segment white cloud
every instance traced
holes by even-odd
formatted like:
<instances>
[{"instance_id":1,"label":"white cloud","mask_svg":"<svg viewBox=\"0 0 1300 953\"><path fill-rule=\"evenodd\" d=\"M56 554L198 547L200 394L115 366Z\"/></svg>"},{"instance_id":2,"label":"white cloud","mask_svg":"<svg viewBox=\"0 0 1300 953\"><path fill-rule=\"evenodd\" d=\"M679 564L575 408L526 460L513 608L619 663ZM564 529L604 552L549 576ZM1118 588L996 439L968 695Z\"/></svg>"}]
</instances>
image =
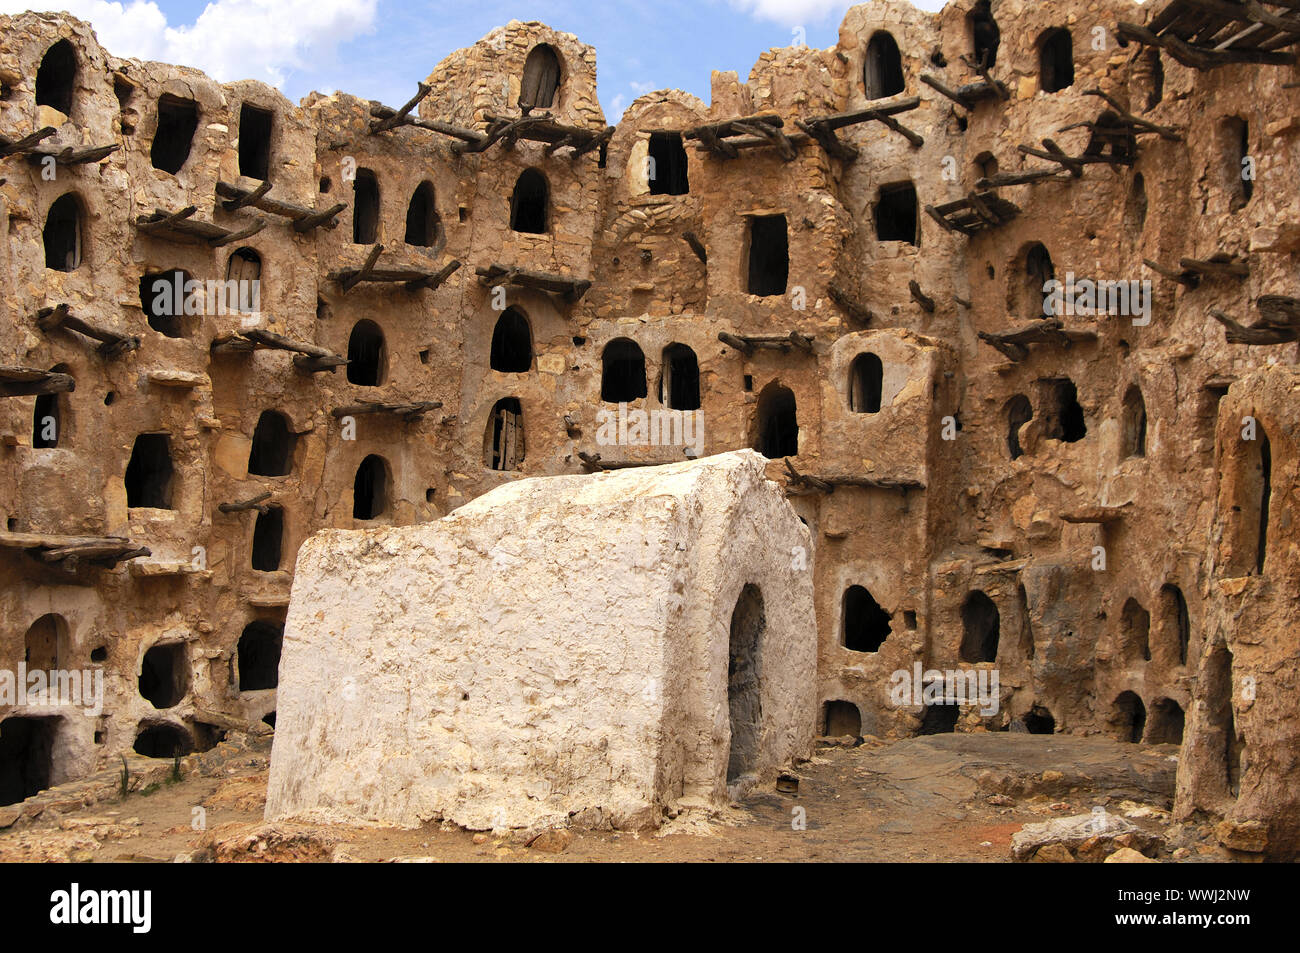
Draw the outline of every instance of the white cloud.
<instances>
[{"instance_id":1,"label":"white cloud","mask_svg":"<svg viewBox=\"0 0 1300 953\"><path fill-rule=\"evenodd\" d=\"M729 0L732 6L758 19L771 21L790 27L820 22L832 14L838 19L852 6L857 5L851 0ZM941 9L948 0L912 0L913 5L923 10L936 11Z\"/></svg>"},{"instance_id":2,"label":"white cloud","mask_svg":"<svg viewBox=\"0 0 1300 953\"><path fill-rule=\"evenodd\" d=\"M373 30L378 0L217 0L208 4L193 24L171 26L154 0L131 0L127 3L104 0L59 0L57 7L92 24L102 45L113 55L157 60L199 68L220 81L253 78L281 87L289 71L315 65L332 56L338 46L355 35ZM0 0L0 13L16 13L30 8L33 0Z\"/></svg>"},{"instance_id":3,"label":"white cloud","mask_svg":"<svg viewBox=\"0 0 1300 953\"><path fill-rule=\"evenodd\" d=\"M653 82L644 82L630 81L629 86L639 94L637 95L643 95L656 89L657 88Z\"/></svg>"}]
</instances>

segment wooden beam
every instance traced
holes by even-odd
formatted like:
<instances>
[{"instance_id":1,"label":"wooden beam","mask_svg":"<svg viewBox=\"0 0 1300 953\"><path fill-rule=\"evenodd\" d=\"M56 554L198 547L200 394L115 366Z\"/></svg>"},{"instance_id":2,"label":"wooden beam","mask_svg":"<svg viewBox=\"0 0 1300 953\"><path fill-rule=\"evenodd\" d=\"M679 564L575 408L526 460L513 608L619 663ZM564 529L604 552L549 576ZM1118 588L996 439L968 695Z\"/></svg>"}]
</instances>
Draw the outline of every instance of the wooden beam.
<instances>
[{"instance_id":1,"label":"wooden beam","mask_svg":"<svg viewBox=\"0 0 1300 953\"><path fill-rule=\"evenodd\" d=\"M0 397L18 397L71 392L75 390L75 380L71 375L18 365L0 365Z\"/></svg>"},{"instance_id":2,"label":"wooden beam","mask_svg":"<svg viewBox=\"0 0 1300 953\"><path fill-rule=\"evenodd\" d=\"M38 143L56 134L58 130L54 127L48 126L21 137L14 139L0 134L0 157L16 154L30 153Z\"/></svg>"},{"instance_id":3,"label":"wooden beam","mask_svg":"<svg viewBox=\"0 0 1300 953\"><path fill-rule=\"evenodd\" d=\"M234 503L222 503L217 506L219 511L226 514L251 510L255 510L260 514L265 515L270 508L262 504L273 497L272 491L266 491L250 499Z\"/></svg>"},{"instance_id":4,"label":"wooden beam","mask_svg":"<svg viewBox=\"0 0 1300 953\"><path fill-rule=\"evenodd\" d=\"M38 311L35 320L39 329L47 333L63 328L69 331L75 331L98 342L96 350L106 357L116 356L138 348L140 344L140 338L123 335L94 325L70 314L70 306L65 303L54 307L43 308Z\"/></svg>"},{"instance_id":5,"label":"wooden beam","mask_svg":"<svg viewBox=\"0 0 1300 953\"><path fill-rule=\"evenodd\" d=\"M926 313L934 313L936 306L934 299L925 295L917 281L911 280L909 283L909 291L912 298Z\"/></svg>"},{"instance_id":6,"label":"wooden beam","mask_svg":"<svg viewBox=\"0 0 1300 953\"><path fill-rule=\"evenodd\" d=\"M706 249L704 245L693 231L687 230L682 236L696 256L701 262L707 264L708 258Z\"/></svg>"},{"instance_id":7,"label":"wooden beam","mask_svg":"<svg viewBox=\"0 0 1300 953\"><path fill-rule=\"evenodd\" d=\"M354 271L350 270L344 270L337 273L334 279L338 281L345 293L351 290L373 270L384 248L383 243L377 243L372 247L360 269Z\"/></svg>"},{"instance_id":8,"label":"wooden beam","mask_svg":"<svg viewBox=\"0 0 1300 953\"><path fill-rule=\"evenodd\" d=\"M873 314L869 308L862 304L855 298L841 287L835 280L827 285L827 294L835 304L840 307L851 320L864 326L869 325L873 318Z\"/></svg>"},{"instance_id":9,"label":"wooden beam","mask_svg":"<svg viewBox=\"0 0 1300 953\"><path fill-rule=\"evenodd\" d=\"M413 420L432 410L443 407L442 401L427 401L411 403L396 403L372 401L364 401L359 403L336 408L330 413L337 419L352 416L374 414L393 414L401 416L408 420Z\"/></svg>"},{"instance_id":10,"label":"wooden beam","mask_svg":"<svg viewBox=\"0 0 1300 953\"><path fill-rule=\"evenodd\" d=\"M39 164L48 158L53 158L57 165L72 166L91 163L100 161L121 148L121 144L111 144L97 147L86 147L78 149L70 146L59 150L34 149L27 152L27 160L34 164Z\"/></svg>"},{"instance_id":11,"label":"wooden beam","mask_svg":"<svg viewBox=\"0 0 1300 953\"><path fill-rule=\"evenodd\" d=\"M1227 343L1260 346L1265 346L1292 343L1300 339L1300 328L1282 328L1271 326L1245 327L1217 308L1210 307L1206 313L1225 327L1225 339Z\"/></svg>"},{"instance_id":12,"label":"wooden beam","mask_svg":"<svg viewBox=\"0 0 1300 953\"><path fill-rule=\"evenodd\" d=\"M417 86L417 93L399 109L391 114L372 122L369 131L372 136L404 124L409 113L428 95L432 87L420 81Z\"/></svg>"}]
</instances>

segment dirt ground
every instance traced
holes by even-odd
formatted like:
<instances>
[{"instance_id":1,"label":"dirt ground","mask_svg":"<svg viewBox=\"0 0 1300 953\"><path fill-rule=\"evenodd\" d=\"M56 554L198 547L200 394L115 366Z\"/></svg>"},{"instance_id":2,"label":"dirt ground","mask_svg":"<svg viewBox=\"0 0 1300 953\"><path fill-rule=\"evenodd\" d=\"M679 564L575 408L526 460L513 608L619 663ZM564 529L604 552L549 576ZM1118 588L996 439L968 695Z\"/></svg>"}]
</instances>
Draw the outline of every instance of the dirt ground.
<instances>
[{"instance_id":1,"label":"dirt ground","mask_svg":"<svg viewBox=\"0 0 1300 953\"><path fill-rule=\"evenodd\" d=\"M890 743L822 744L798 772L798 793L759 792L717 815L688 812L668 821L659 832L548 832L470 832L434 823L414 831L262 823L269 746L265 739L215 758L206 756L181 780L166 779L128 794L62 813L52 809L0 833L0 861L169 862L181 855L197 860L352 861L694 862L767 861L1001 862L1011 860L1011 838L1024 824L1106 809L1161 837L1157 860L1213 861L1229 859L1203 826L1175 824L1169 816L1178 748L1171 746L1143 747L1100 739L1003 733L942 735Z\"/></svg>"}]
</instances>

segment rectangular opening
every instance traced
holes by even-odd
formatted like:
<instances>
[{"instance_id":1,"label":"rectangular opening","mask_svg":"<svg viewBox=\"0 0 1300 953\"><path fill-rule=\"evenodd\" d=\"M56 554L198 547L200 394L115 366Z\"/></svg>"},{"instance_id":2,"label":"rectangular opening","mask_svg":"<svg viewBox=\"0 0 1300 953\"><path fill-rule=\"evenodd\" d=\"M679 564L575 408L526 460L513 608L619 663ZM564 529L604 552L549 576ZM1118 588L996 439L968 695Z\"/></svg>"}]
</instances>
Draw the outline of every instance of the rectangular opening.
<instances>
[{"instance_id":1,"label":"rectangular opening","mask_svg":"<svg viewBox=\"0 0 1300 953\"><path fill-rule=\"evenodd\" d=\"M50 787L53 764L53 751L55 739L56 719L46 718L10 717L0 723L0 806L18 803Z\"/></svg>"},{"instance_id":2,"label":"rectangular opening","mask_svg":"<svg viewBox=\"0 0 1300 953\"><path fill-rule=\"evenodd\" d=\"M784 214L755 216L750 219L747 290L750 294L762 296L779 296L785 293L788 279L789 263L787 222Z\"/></svg>"},{"instance_id":3,"label":"rectangular opening","mask_svg":"<svg viewBox=\"0 0 1300 953\"><path fill-rule=\"evenodd\" d=\"M158 100L158 123L151 148L151 160L153 167L172 174L178 173L189 157L199 118L198 106L194 101L167 94Z\"/></svg>"},{"instance_id":4,"label":"rectangular opening","mask_svg":"<svg viewBox=\"0 0 1300 953\"><path fill-rule=\"evenodd\" d=\"M875 215L878 241L903 241L914 245L918 244L918 200L914 185L910 182L881 186Z\"/></svg>"},{"instance_id":5,"label":"rectangular opening","mask_svg":"<svg viewBox=\"0 0 1300 953\"><path fill-rule=\"evenodd\" d=\"M241 175L262 180L269 178L269 172L273 115L271 111L259 108L246 103L241 106L239 126L239 171Z\"/></svg>"},{"instance_id":6,"label":"rectangular opening","mask_svg":"<svg viewBox=\"0 0 1300 953\"><path fill-rule=\"evenodd\" d=\"M650 134L648 175L650 195L682 195L688 193L687 155L680 132L656 132Z\"/></svg>"}]
</instances>

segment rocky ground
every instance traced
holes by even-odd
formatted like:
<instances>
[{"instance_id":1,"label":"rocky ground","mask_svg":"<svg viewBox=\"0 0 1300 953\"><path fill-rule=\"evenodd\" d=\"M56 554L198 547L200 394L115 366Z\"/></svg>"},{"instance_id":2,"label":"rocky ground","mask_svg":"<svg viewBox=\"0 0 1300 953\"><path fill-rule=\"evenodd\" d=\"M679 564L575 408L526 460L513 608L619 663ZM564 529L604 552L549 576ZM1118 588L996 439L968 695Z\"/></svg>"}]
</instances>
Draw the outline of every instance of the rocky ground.
<instances>
[{"instance_id":1,"label":"rocky ground","mask_svg":"<svg viewBox=\"0 0 1300 953\"><path fill-rule=\"evenodd\" d=\"M637 834L595 830L473 832L432 824L417 830L358 829L261 822L271 741L232 733L212 751L173 762L136 759L128 762L124 797L121 769L0 809L0 860L93 862L258 861L850 861L1209 862L1253 859L1249 851L1219 846L1223 833L1207 823L1176 823L1170 815L1178 750L1175 746L1141 747L1102 739L1018 734L948 734L890 743L870 739L821 742L812 760L799 766L796 791L753 794L721 815L686 809L657 832ZM1249 848L1239 831L1232 846Z\"/></svg>"}]
</instances>

